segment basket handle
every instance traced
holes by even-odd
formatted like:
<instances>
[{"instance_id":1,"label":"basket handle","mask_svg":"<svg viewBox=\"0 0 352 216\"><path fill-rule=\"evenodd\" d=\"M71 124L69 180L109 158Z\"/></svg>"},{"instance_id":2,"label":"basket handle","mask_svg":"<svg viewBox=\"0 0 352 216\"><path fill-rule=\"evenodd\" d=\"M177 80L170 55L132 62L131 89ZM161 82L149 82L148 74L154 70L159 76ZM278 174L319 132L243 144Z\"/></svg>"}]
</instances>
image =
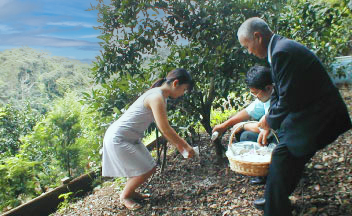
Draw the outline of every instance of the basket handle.
<instances>
[{"instance_id":1,"label":"basket handle","mask_svg":"<svg viewBox=\"0 0 352 216\"><path fill-rule=\"evenodd\" d=\"M242 122L239 124L238 125L236 128L234 128L229 139L229 146L230 148L233 142L232 141L234 138L236 142L235 136L236 132L239 127L241 127L246 124L251 123L258 123L258 121L248 121L246 122ZM273 134L278 143L279 143L279 141L278 137L276 133L273 129L270 129L272 134Z\"/></svg>"}]
</instances>

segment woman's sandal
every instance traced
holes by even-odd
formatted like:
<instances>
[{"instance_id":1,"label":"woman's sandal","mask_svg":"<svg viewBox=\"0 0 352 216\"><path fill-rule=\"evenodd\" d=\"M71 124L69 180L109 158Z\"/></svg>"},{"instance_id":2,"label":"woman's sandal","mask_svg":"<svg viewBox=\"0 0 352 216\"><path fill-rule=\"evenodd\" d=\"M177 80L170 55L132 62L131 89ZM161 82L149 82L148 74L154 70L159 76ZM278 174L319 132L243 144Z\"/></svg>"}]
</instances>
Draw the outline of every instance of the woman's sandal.
<instances>
[{"instance_id":1,"label":"woman's sandal","mask_svg":"<svg viewBox=\"0 0 352 216\"><path fill-rule=\"evenodd\" d=\"M149 194L145 194L134 192L134 195L133 193L132 198L138 200L142 200L150 198L152 196Z\"/></svg>"},{"instance_id":2,"label":"woman's sandal","mask_svg":"<svg viewBox=\"0 0 352 216\"><path fill-rule=\"evenodd\" d=\"M120 198L121 205L122 203L126 208L130 210L135 211L142 208L143 206L140 204L134 201L133 199L129 198ZM131 204L127 204L128 201Z\"/></svg>"}]
</instances>

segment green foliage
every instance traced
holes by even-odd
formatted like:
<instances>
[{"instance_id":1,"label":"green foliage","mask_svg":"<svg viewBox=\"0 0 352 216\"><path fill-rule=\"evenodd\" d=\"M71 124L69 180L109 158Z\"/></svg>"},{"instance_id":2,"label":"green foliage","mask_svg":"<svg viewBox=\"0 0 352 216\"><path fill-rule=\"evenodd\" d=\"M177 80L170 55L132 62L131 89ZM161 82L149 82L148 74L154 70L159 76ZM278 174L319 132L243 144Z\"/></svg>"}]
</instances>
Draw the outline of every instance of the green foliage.
<instances>
[{"instance_id":1,"label":"green foliage","mask_svg":"<svg viewBox=\"0 0 352 216\"><path fill-rule=\"evenodd\" d=\"M92 113L88 113L86 109L79 103L76 93L70 93L63 98L56 101L52 109L44 119L36 125L33 133L25 138L25 143L24 150L31 159L37 161L43 161L47 171L50 172L50 165L56 165L67 172L68 176L76 175L82 173L87 166L91 166L93 165L88 163L94 158L96 161L100 161L99 148L101 145L102 135L101 128L93 122L96 114Z\"/></svg>"},{"instance_id":2,"label":"green foliage","mask_svg":"<svg viewBox=\"0 0 352 216\"><path fill-rule=\"evenodd\" d=\"M122 177L117 177L119 178L115 178L114 183L116 183L117 187L116 189L119 189L117 190L122 191L126 182L126 178Z\"/></svg>"},{"instance_id":3,"label":"green foliage","mask_svg":"<svg viewBox=\"0 0 352 216\"><path fill-rule=\"evenodd\" d=\"M247 90L243 83L245 73L252 65L267 63L247 54L245 49L241 47L237 39L236 30L245 19L254 16L262 17L279 33L301 42L305 41L306 45L314 50L326 63L330 63L335 56L348 46L347 41L350 34L346 24L351 22L345 18L345 12L324 4L316 4L310 1L197 1L122 1L112 0L108 6L101 1L92 9L98 10L99 16L98 20L102 25L96 28L102 31L100 44L104 50L103 55L97 58L93 70L95 81L102 84L100 89L92 92L86 99L92 102L97 109L108 115L112 113L114 108L119 112L123 112L134 99L157 77L164 77L172 68L181 67L190 71L197 82L195 90L183 100L169 101L171 123L179 132L183 131L185 136L194 134L196 125L200 122L207 132L211 133L210 118L212 108L221 108L221 104L216 102L221 98L226 98L230 92L236 92L238 97ZM168 56L157 56L158 49L164 45L169 49ZM150 60L147 64L143 64L143 55L154 55L154 59ZM338 32L339 36L334 42L330 42L333 32ZM244 101L237 101L234 105L236 109L242 105ZM177 43L180 39L185 40L187 45L182 46Z\"/></svg>"},{"instance_id":4,"label":"green foliage","mask_svg":"<svg viewBox=\"0 0 352 216\"><path fill-rule=\"evenodd\" d=\"M0 175L0 186L2 193L0 198L1 202L0 209L14 207L31 198L59 185L62 177L69 175L78 176L84 172L100 166L100 157L99 150L102 144L102 135L106 127L100 122L108 122L108 119L101 120L101 116L96 111L88 111L87 106L80 103L79 93L73 92L86 89L91 81L88 75L90 67L89 65L59 57L50 57L45 53L28 48L0 51L0 75L0 87L3 93L0 98L0 164L1 168ZM71 92L66 97L64 92ZM39 112L47 114L42 116Z\"/></svg>"},{"instance_id":5,"label":"green foliage","mask_svg":"<svg viewBox=\"0 0 352 216\"><path fill-rule=\"evenodd\" d=\"M45 113L51 101L58 97L62 97L67 90L83 90L90 86L91 79L89 78L90 70L90 65L82 63L76 60L71 60L61 57L52 57L47 53L32 49L27 47L23 47L0 52L0 90L2 93L0 97L0 104L12 103L16 108L24 106L28 100L32 107L43 113Z\"/></svg>"},{"instance_id":6,"label":"green foliage","mask_svg":"<svg viewBox=\"0 0 352 216\"><path fill-rule=\"evenodd\" d=\"M235 30L247 17L257 15L265 12L270 13L278 9L281 1L235 1L146 1L142 2L134 1L111 1L111 5L106 5L99 1L98 5L93 8L99 11L99 21L103 25L96 28L102 31L100 44L104 50L102 57L98 57L93 69L96 82L101 83L104 90L97 92L92 92L91 97L96 107L105 113L110 114L114 106L119 110L125 109L131 101L145 89L139 87L144 87L157 77L163 76L172 69L176 67L182 67L190 71L195 80L202 80L196 83L196 90L190 95L186 96L184 102L172 105L175 111L171 114L172 124L179 127L188 127L193 134L196 123L201 122L207 132L211 133L210 120L210 111L216 98L226 97L230 92L244 90L242 83L243 75L254 62L239 45ZM172 51L164 63L155 60L150 62L149 67L142 67L142 54L156 54L157 49L166 43ZM185 38L188 42L187 46L174 46L179 38ZM124 89L119 86L124 83L128 83ZM183 115L186 111L188 116Z\"/></svg>"},{"instance_id":7,"label":"green foliage","mask_svg":"<svg viewBox=\"0 0 352 216\"><path fill-rule=\"evenodd\" d=\"M50 111L44 116L37 113L38 104L22 104L22 102L12 104L0 105L0 163L1 167L0 176L0 190L5 192L0 197L1 202L0 209L14 207L31 198L59 185L62 178L68 175L77 176L100 166L101 156L98 152L102 145L102 138L107 125L103 122L109 122L112 117L102 119L100 114L92 110L88 110L88 106L80 103L80 98L79 93L72 92L66 94L61 98L59 93L49 99L51 105L44 107ZM87 87L86 77L79 78L80 75L85 76L80 71L76 70L75 78L70 75L63 73L68 79L66 80L58 74L55 83L60 83L59 88L54 88L63 93L68 92L72 85L72 81L79 89ZM45 89L45 85L39 84L41 90ZM76 66L68 64L67 67L72 69ZM83 82L79 82L73 81L77 78ZM39 102L34 99L33 103ZM53 75L57 72L53 71Z\"/></svg>"},{"instance_id":8,"label":"green foliage","mask_svg":"<svg viewBox=\"0 0 352 216\"><path fill-rule=\"evenodd\" d=\"M49 121L49 125L46 125L53 129L52 133L48 134L56 139L56 143L55 147L57 160L60 162L61 167L65 167L65 169L68 173L68 177L72 175L71 167L77 167L78 161L79 160L78 155L79 150L78 146L74 146L75 139L80 136L81 132L79 103L72 98L70 96L58 100L53 109L49 114L47 118ZM48 136L45 140L49 140Z\"/></svg>"},{"instance_id":9,"label":"green foliage","mask_svg":"<svg viewBox=\"0 0 352 216\"><path fill-rule=\"evenodd\" d=\"M61 199L65 200L61 202L60 202L58 206L59 212L63 210L69 206L69 203L72 199L73 192L67 192L69 193L60 194L58 198Z\"/></svg>"},{"instance_id":10,"label":"green foliage","mask_svg":"<svg viewBox=\"0 0 352 216\"><path fill-rule=\"evenodd\" d=\"M253 98L249 93L245 93L240 96L238 96L233 92L228 95L227 99L222 98L217 101L217 103L222 104L221 109L213 109L211 112L211 127L213 127L218 124L222 123L250 104L252 102ZM235 106L231 105L233 104L237 104Z\"/></svg>"},{"instance_id":11,"label":"green foliage","mask_svg":"<svg viewBox=\"0 0 352 216\"><path fill-rule=\"evenodd\" d=\"M334 57L351 54L352 43L351 38L352 40L352 14L348 9L346 4L327 4L322 2L318 3L314 1L298 1L294 0L284 7L281 15L278 21L275 25L278 33L285 36L296 40L302 43L314 51L325 64L329 68L336 58Z\"/></svg>"},{"instance_id":12,"label":"green foliage","mask_svg":"<svg viewBox=\"0 0 352 216\"><path fill-rule=\"evenodd\" d=\"M19 137L23 136L32 131L32 129L38 120L40 116L36 111L32 109L28 103L23 109L15 108L12 104L8 104L4 106L0 105L0 150L1 158L8 156L15 156L18 152L19 148L22 143Z\"/></svg>"},{"instance_id":13,"label":"green foliage","mask_svg":"<svg viewBox=\"0 0 352 216\"><path fill-rule=\"evenodd\" d=\"M17 151L18 154L11 157L7 155L2 154L0 165L0 190L5 192L0 194L0 200L6 200L0 205L0 209L8 207L14 207L20 204L28 198L31 198L59 185L62 178L68 175L75 177L87 171L90 171L100 166L101 158L99 151L102 146L102 138L106 129L107 125L102 123L111 121L111 119L104 119L96 112L89 111L87 106L80 104L80 98L73 92L65 95L65 97L55 101L51 110L35 126L32 131L26 135L22 134L20 138L21 142Z\"/></svg>"},{"instance_id":14,"label":"green foliage","mask_svg":"<svg viewBox=\"0 0 352 216\"><path fill-rule=\"evenodd\" d=\"M34 161L30 161L21 155L17 155L13 157L8 157L0 160L0 186L1 190L0 197L0 210L6 207L11 206L16 206L36 196L40 190L38 187L36 172L36 167L38 167L39 163Z\"/></svg>"},{"instance_id":15,"label":"green foliage","mask_svg":"<svg viewBox=\"0 0 352 216\"><path fill-rule=\"evenodd\" d=\"M84 103L88 105L91 109L103 113L104 116L108 116L114 113L118 115L117 117L125 110L127 109L130 104L148 88L149 88L151 81L148 82L150 75L147 71L144 75L133 75L135 76L128 75L119 77L119 76L107 83L102 83L97 85L92 89L90 93L84 92L83 97Z\"/></svg>"}]
</instances>

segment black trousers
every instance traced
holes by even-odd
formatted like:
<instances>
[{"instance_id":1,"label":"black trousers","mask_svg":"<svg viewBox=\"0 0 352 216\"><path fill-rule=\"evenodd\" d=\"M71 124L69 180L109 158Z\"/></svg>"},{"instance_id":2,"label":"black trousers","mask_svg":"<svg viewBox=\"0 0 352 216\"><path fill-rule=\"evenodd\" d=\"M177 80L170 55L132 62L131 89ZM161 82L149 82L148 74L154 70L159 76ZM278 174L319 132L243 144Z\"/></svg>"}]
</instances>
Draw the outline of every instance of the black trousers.
<instances>
[{"instance_id":1,"label":"black trousers","mask_svg":"<svg viewBox=\"0 0 352 216\"><path fill-rule=\"evenodd\" d=\"M269 167L269 173L267 179L264 196L266 201L264 211L264 216L292 216L292 210L290 201L288 197L294 190L299 182L304 169L306 163L313 157L315 153L307 155L300 157L296 157L291 154L285 144L281 143L274 149L272 155L272 159L271 163Z\"/></svg>"}]
</instances>

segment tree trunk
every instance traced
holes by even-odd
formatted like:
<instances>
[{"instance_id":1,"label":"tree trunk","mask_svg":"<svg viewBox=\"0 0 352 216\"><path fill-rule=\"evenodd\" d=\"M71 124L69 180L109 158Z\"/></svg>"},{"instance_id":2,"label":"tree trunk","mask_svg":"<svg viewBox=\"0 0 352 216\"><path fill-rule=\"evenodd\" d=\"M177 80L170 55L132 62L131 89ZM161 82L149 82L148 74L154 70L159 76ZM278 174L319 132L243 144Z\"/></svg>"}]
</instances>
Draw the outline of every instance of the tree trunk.
<instances>
[{"instance_id":1,"label":"tree trunk","mask_svg":"<svg viewBox=\"0 0 352 216\"><path fill-rule=\"evenodd\" d=\"M69 152L65 152L67 153L67 165L68 177L71 177L70 164L70 159Z\"/></svg>"},{"instance_id":2,"label":"tree trunk","mask_svg":"<svg viewBox=\"0 0 352 216\"><path fill-rule=\"evenodd\" d=\"M223 162L223 155L226 149L221 145L221 141L220 139L216 139L216 140L212 142L212 143L215 148L216 153L218 162L220 163ZM209 135L211 136L212 132L212 129L210 125L210 108L209 111L209 115L203 115L203 119L201 121L202 124L206 130Z\"/></svg>"},{"instance_id":3,"label":"tree trunk","mask_svg":"<svg viewBox=\"0 0 352 216\"><path fill-rule=\"evenodd\" d=\"M202 115L203 119L201 121L202 125L203 125L207 132L211 137L212 134L212 129L210 125L210 115L212 104L213 100L214 102L215 94L215 82L214 78L211 78L211 82L208 93L206 99L202 105ZM225 151L225 149L221 144L221 140L217 139L213 142L212 142L215 148L218 162L222 162L223 160L223 155Z\"/></svg>"}]
</instances>

